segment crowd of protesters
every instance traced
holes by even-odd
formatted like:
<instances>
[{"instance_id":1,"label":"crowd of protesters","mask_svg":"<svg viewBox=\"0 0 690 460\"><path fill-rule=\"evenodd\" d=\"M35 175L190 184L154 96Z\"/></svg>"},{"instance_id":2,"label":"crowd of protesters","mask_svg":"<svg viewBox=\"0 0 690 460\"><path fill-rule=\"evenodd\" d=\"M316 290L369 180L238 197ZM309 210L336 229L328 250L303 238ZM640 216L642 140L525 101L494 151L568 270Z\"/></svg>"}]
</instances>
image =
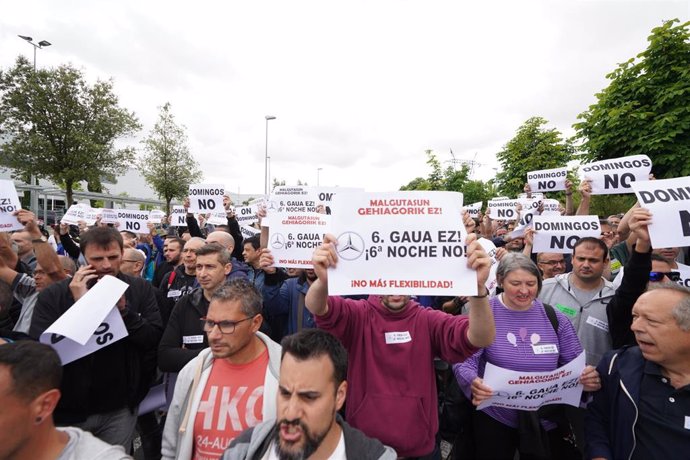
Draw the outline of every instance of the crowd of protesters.
<instances>
[{"instance_id":1,"label":"crowd of protesters","mask_svg":"<svg viewBox=\"0 0 690 460\"><path fill-rule=\"evenodd\" d=\"M515 232L515 222L501 221L486 213L474 219L465 213L457 218L467 230L465 263L476 277L477 295L465 297L418 297L414 295L329 296L328 273L338 264L337 239L328 234L313 253L312 268L298 271L274 267L274 258L259 235L243 238L230 198L225 197L227 224L212 226L202 216L187 212L185 227L149 224L147 232L138 234L98 222L94 225L41 227L34 214L23 209L15 213L24 230L0 234L0 408L0 459L123 459L135 454L144 459L278 459L618 459L687 458L690 447L690 289L682 285L681 272L690 258L687 248L653 248L648 229L655 217L639 204L609 216L600 216L601 236L580 238L570 254L532 252L534 231ZM115 306L127 331L126 337L64 366L51 346L39 343L46 330L106 276L114 276L128 286ZM585 352L586 366L578 378L584 390L579 407L545 406L538 411L475 407L495 394L483 379L487 364L521 372L553 371ZM590 185L584 180L576 190L567 182L562 215L590 215ZM155 388L163 388L165 402L148 411L142 409ZM487 289L492 263L498 263L495 294ZM498 249L490 257L481 242L489 239ZM579 208L574 210L573 194L579 194Z\"/></svg>"}]
</instances>

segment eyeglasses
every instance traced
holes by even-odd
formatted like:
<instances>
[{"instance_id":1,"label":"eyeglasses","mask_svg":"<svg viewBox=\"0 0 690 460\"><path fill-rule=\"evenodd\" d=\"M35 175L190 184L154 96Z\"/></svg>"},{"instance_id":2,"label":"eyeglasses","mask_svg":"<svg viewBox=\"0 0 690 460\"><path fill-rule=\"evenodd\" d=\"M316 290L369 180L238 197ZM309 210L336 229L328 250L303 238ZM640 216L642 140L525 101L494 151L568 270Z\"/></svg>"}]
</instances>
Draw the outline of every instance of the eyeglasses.
<instances>
[{"instance_id":1,"label":"eyeglasses","mask_svg":"<svg viewBox=\"0 0 690 460\"><path fill-rule=\"evenodd\" d=\"M565 260L563 259L559 259L561 260L543 261L541 261L537 263L542 264L550 266L561 265L565 265Z\"/></svg>"},{"instance_id":2,"label":"eyeglasses","mask_svg":"<svg viewBox=\"0 0 690 460\"><path fill-rule=\"evenodd\" d=\"M224 320L218 322L210 320L204 317L200 319L204 332L210 332L217 326L222 334L231 334L235 331L237 324L249 320L253 319L256 315L254 315L247 318L237 321Z\"/></svg>"},{"instance_id":3,"label":"eyeglasses","mask_svg":"<svg viewBox=\"0 0 690 460\"><path fill-rule=\"evenodd\" d=\"M649 280L655 282L661 281L665 277L674 282L680 281L681 279L680 273L675 271L667 272L659 272L651 271L649 274Z\"/></svg>"}]
</instances>

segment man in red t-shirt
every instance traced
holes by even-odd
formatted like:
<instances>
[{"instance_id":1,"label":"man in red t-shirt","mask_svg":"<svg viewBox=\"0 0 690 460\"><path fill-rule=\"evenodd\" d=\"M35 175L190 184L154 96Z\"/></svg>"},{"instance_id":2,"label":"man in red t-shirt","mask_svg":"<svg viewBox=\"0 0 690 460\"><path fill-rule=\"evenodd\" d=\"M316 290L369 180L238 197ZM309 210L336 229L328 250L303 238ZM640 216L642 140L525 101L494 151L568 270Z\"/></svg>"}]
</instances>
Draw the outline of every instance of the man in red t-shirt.
<instances>
[{"instance_id":1,"label":"man in red t-shirt","mask_svg":"<svg viewBox=\"0 0 690 460\"><path fill-rule=\"evenodd\" d=\"M280 361L280 346L258 331L262 322L261 310L262 304L261 296L254 286L245 279L235 279L213 292L206 317L200 320L210 345L183 368L178 377L173 398L164 429L162 453L164 459L190 460L206 460L217 459L233 439L244 430L276 415L276 399Z\"/></svg>"}]
</instances>

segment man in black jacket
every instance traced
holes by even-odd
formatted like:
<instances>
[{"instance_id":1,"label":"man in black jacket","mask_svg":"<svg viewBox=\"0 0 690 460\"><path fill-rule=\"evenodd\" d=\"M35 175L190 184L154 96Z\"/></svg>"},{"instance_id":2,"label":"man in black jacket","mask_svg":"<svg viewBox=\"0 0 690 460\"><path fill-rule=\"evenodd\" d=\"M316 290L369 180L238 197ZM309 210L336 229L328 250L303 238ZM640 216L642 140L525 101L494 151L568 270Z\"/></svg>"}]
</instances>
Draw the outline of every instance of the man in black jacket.
<instances>
[{"instance_id":1,"label":"man in black jacket","mask_svg":"<svg viewBox=\"0 0 690 460\"><path fill-rule=\"evenodd\" d=\"M159 346L158 357L159 368L165 372L178 372L202 350L208 347L208 341L200 319L206 316L211 296L225 281L232 268L231 257L227 249L215 243L210 243L196 250L196 277L201 287L180 298L173 309Z\"/></svg>"},{"instance_id":2,"label":"man in black jacket","mask_svg":"<svg viewBox=\"0 0 690 460\"><path fill-rule=\"evenodd\" d=\"M129 450L136 419L137 406L144 397L155 374L155 350L162 333L162 324L153 290L145 280L123 274L119 271L123 253L123 241L121 235L112 227L97 227L87 231L81 238L81 249L88 265L80 268L73 278L53 284L40 293L35 308L29 335L36 339L78 300L84 295L93 284L106 275L114 276L130 285L116 305L129 335L91 354L65 365L61 389L62 397L55 412L56 423L60 425L74 425L88 431L108 443L121 445Z\"/></svg>"}]
</instances>

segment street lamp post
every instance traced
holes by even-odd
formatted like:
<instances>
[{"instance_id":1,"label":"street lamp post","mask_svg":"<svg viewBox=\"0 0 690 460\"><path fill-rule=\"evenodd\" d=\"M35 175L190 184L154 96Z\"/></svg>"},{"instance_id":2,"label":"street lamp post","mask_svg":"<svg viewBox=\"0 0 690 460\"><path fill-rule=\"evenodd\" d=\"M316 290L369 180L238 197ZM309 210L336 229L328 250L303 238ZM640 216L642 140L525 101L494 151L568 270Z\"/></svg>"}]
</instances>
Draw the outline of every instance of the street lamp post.
<instances>
[{"instance_id":1,"label":"street lamp post","mask_svg":"<svg viewBox=\"0 0 690 460\"><path fill-rule=\"evenodd\" d=\"M18 35L18 37L19 37L26 41L34 47L33 60L34 73L36 70L36 51L37 49L41 49L44 47L51 46L52 44L46 40L42 40L36 44L36 43L33 42L33 38L28 36Z\"/></svg>"},{"instance_id":2,"label":"street lamp post","mask_svg":"<svg viewBox=\"0 0 690 460\"><path fill-rule=\"evenodd\" d=\"M324 168L320 167L318 168L317 169L317 186L321 185L320 184L320 171Z\"/></svg>"},{"instance_id":3,"label":"street lamp post","mask_svg":"<svg viewBox=\"0 0 690 460\"><path fill-rule=\"evenodd\" d=\"M271 156L268 156L268 178L269 188L270 188L272 184L271 177Z\"/></svg>"},{"instance_id":4,"label":"street lamp post","mask_svg":"<svg viewBox=\"0 0 690 460\"><path fill-rule=\"evenodd\" d=\"M36 50L44 47L51 46L51 43L45 40L42 40L36 44L33 42L33 38L28 36L18 35L21 38L26 41L33 46L33 64L34 74L36 71ZM30 192L30 207L32 211L38 213L38 192L32 189ZM31 174L30 177L30 185L38 185L38 183L35 175ZM47 205L44 201L44 205L47 206Z\"/></svg>"},{"instance_id":5,"label":"street lamp post","mask_svg":"<svg viewBox=\"0 0 690 460\"><path fill-rule=\"evenodd\" d=\"M277 118L274 116L266 115L265 118L266 122L265 133L265 169L264 173L265 185L265 195L268 195L268 137L268 123L270 120L274 120Z\"/></svg>"}]
</instances>

